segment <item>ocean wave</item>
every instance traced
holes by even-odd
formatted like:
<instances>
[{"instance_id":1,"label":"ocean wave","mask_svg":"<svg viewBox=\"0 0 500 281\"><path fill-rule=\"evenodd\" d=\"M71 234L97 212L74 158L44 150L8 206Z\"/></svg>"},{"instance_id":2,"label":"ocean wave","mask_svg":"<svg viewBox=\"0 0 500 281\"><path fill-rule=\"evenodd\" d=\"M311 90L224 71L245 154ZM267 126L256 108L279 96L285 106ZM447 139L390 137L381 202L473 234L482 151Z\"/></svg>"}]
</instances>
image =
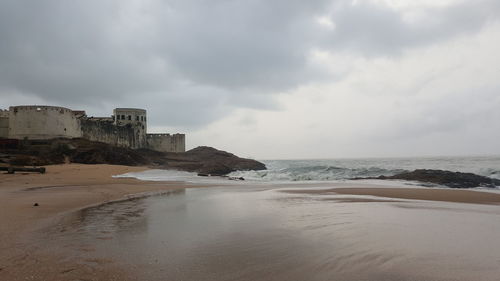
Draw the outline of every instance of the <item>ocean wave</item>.
<instances>
[{"instance_id":1,"label":"ocean wave","mask_svg":"<svg viewBox=\"0 0 500 281\"><path fill-rule=\"evenodd\" d=\"M500 157L459 157L455 158L445 157L436 157L432 158L395 158L363 159L329 159L307 160L273 160L263 161L269 170L255 171L241 171L233 172L229 176L246 178L246 180L266 182L290 182L331 181L370 177L389 176L418 169L436 169L460 172L466 172L497 179L500 179ZM120 176L134 177L145 180L161 180L193 182L209 182L226 181L225 179L213 177L199 177L194 173L178 171L152 170L139 173L131 173Z\"/></svg>"},{"instance_id":2,"label":"ocean wave","mask_svg":"<svg viewBox=\"0 0 500 281\"><path fill-rule=\"evenodd\" d=\"M275 169L270 169L262 171L239 171L231 173L230 176L241 177L251 180L280 181L321 181L342 180L361 177L375 177L383 175L390 176L407 171L403 169L386 169L378 167L354 168L348 168L333 166L316 165L314 166L309 166L291 167Z\"/></svg>"},{"instance_id":3,"label":"ocean wave","mask_svg":"<svg viewBox=\"0 0 500 281\"><path fill-rule=\"evenodd\" d=\"M500 179L500 170L495 169L491 168L483 168L485 169L480 169L478 172L479 175L485 176L496 179Z\"/></svg>"}]
</instances>

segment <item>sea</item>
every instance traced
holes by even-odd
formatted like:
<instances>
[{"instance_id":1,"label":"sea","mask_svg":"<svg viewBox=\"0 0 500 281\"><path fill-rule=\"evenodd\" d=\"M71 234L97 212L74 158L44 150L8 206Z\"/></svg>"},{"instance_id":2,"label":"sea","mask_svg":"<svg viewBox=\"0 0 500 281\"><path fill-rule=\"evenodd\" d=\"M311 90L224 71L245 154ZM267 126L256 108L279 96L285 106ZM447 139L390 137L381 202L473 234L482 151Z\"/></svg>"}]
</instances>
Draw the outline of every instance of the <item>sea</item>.
<instances>
[{"instance_id":1,"label":"sea","mask_svg":"<svg viewBox=\"0 0 500 281\"><path fill-rule=\"evenodd\" d=\"M267 170L255 171L237 171L228 175L232 177L243 177L246 181L268 183L307 182L344 181L354 178L377 177L382 175L389 176L404 172L419 169L434 169L472 173L500 180L500 156L469 156L467 157L430 157L396 158L319 159L299 160L259 160L266 165ZM119 176L134 177L142 180L171 181L183 181L196 183L205 182L215 182L222 179L199 177L194 173L177 171L151 170L146 172L125 174Z\"/></svg>"}]
</instances>

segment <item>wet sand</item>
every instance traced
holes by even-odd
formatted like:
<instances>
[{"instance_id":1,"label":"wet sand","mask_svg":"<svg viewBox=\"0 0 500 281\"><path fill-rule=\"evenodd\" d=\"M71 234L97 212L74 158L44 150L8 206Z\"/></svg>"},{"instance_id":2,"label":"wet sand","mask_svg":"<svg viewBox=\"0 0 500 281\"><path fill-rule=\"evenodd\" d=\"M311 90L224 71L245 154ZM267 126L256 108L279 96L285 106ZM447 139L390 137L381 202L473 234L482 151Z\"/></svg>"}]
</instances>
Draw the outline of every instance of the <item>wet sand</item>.
<instances>
[{"instance_id":1,"label":"wet sand","mask_svg":"<svg viewBox=\"0 0 500 281\"><path fill-rule=\"evenodd\" d=\"M251 281L255 280L320 281L326 280L347 281L401 281L405 280L462 281L476 280L497 281L500 274L500 244L494 242L500 234L500 207L488 204L467 204L421 200L375 199L362 195L285 193L278 187L261 188L246 184L237 186L225 186L201 189L189 189L178 193L104 205L86 210L72 227L68 227L62 235L57 231L51 235L52 239L81 259L96 258L107 261L107 265L131 269L127 277L148 281L183 280Z\"/></svg>"},{"instance_id":2,"label":"wet sand","mask_svg":"<svg viewBox=\"0 0 500 281\"><path fill-rule=\"evenodd\" d=\"M254 187L250 184L186 191L185 187L203 187L176 182L146 182L128 178L112 178L111 175L142 171L148 168L105 165L70 165L47 166L47 174L0 174L0 280L191 280L425 280L470 280L475 277L493 281L500 272L500 248L490 242L500 235L499 212L500 194L474 191L418 188L344 187L345 185L322 184L322 189L313 189L319 185L295 185L293 191L284 184ZM143 197L144 192L173 195L169 196Z\"/></svg>"},{"instance_id":3,"label":"wet sand","mask_svg":"<svg viewBox=\"0 0 500 281\"><path fill-rule=\"evenodd\" d=\"M145 192L149 192L181 189L185 187L182 183L146 182L130 178L114 178L110 176L131 172L137 172L149 169L145 167L133 167L113 165L91 165L67 164L47 166L46 174L22 173L10 174L0 173L0 280L68 280L64 273L67 269L59 256L55 255L45 249L40 252L40 244L37 240L38 231L52 225L60 224L71 213L86 207L124 198ZM96 275L91 262L86 265L71 265L70 268L79 268L92 276ZM115 275L111 265L101 278L107 279ZM35 202L40 206L34 207Z\"/></svg>"},{"instance_id":4,"label":"wet sand","mask_svg":"<svg viewBox=\"0 0 500 281\"><path fill-rule=\"evenodd\" d=\"M319 189L284 190L284 192L299 194L312 194L325 195L332 194L355 195L361 195L381 197L392 198L417 200L436 201L460 203L481 204L500 204L500 194L496 193L469 190L449 189L414 188L379 188L375 187L365 188L343 188ZM370 200L368 199L358 199L361 200ZM355 201L357 199L351 199Z\"/></svg>"}]
</instances>

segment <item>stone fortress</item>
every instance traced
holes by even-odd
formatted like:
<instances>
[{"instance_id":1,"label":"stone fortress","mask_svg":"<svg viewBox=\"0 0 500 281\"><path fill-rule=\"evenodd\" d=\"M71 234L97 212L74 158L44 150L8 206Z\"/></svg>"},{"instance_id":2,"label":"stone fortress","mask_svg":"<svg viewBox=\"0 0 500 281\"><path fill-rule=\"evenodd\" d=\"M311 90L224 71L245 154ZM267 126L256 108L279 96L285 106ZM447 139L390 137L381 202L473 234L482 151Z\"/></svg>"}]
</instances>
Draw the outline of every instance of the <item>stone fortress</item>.
<instances>
[{"instance_id":1,"label":"stone fortress","mask_svg":"<svg viewBox=\"0 0 500 281\"><path fill-rule=\"evenodd\" d=\"M113 145L134 148L145 148L165 152L185 152L185 134L147 134L147 117L146 110L133 108L117 108L113 110L113 115L109 117L88 117L84 111L72 110L67 108L55 106L28 105L26 106L12 106L7 110L0 110L0 138L24 140L42 140L56 138L80 138L107 143Z\"/></svg>"}]
</instances>

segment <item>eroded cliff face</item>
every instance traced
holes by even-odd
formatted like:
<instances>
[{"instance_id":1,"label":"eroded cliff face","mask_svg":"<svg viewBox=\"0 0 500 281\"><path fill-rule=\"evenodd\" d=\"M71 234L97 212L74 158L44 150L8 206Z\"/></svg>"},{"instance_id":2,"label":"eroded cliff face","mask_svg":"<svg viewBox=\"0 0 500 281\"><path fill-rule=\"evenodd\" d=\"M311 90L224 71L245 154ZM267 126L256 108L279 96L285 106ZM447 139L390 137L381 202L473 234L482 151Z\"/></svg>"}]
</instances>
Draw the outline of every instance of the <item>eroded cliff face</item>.
<instances>
[{"instance_id":1,"label":"eroded cliff face","mask_svg":"<svg viewBox=\"0 0 500 281\"><path fill-rule=\"evenodd\" d=\"M134 149L116 146L105 143L92 141L81 139L59 139L32 141L20 141L16 144L10 144L4 147L0 146L0 164L9 165L23 165L30 166L35 165L40 166L52 164L71 163L94 164L110 164L136 166L141 165L164 169L171 169L218 175L224 175L237 170L260 170L267 169L263 163L250 159L240 158L233 154L210 147L200 147L184 152L162 152L145 149Z\"/></svg>"}]
</instances>

